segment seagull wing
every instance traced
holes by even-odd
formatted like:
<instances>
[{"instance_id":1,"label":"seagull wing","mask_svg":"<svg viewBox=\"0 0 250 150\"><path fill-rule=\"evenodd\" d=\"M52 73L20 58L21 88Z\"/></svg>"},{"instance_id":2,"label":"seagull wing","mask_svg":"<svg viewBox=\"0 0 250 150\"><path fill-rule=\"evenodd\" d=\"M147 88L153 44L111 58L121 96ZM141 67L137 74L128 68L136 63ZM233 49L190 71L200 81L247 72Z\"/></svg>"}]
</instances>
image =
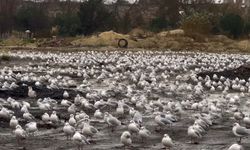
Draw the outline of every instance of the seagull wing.
<instances>
[{"instance_id":1,"label":"seagull wing","mask_svg":"<svg viewBox=\"0 0 250 150\"><path fill-rule=\"evenodd\" d=\"M250 134L250 130L246 129L245 127L239 126L236 128L236 133L243 136L248 136L246 135Z\"/></svg>"},{"instance_id":2,"label":"seagull wing","mask_svg":"<svg viewBox=\"0 0 250 150\"><path fill-rule=\"evenodd\" d=\"M170 120L166 118L161 118L161 120L160 121L166 125L166 124L170 124L174 123Z\"/></svg>"},{"instance_id":3,"label":"seagull wing","mask_svg":"<svg viewBox=\"0 0 250 150\"><path fill-rule=\"evenodd\" d=\"M97 129L92 126L90 126L90 129L92 133L97 133L99 131Z\"/></svg>"},{"instance_id":4,"label":"seagull wing","mask_svg":"<svg viewBox=\"0 0 250 150\"><path fill-rule=\"evenodd\" d=\"M90 143L84 135L81 135L82 142L85 142L86 144L90 144Z\"/></svg>"}]
</instances>

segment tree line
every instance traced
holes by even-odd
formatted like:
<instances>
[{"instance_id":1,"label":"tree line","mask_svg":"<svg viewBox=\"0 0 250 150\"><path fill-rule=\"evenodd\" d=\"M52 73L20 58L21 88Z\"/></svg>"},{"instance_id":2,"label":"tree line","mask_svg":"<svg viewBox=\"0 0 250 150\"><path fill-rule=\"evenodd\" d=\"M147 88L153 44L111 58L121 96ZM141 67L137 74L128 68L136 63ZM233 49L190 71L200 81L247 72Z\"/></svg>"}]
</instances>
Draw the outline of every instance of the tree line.
<instances>
[{"instance_id":1,"label":"tree line","mask_svg":"<svg viewBox=\"0 0 250 150\"><path fill-rule=\"evenodd\" d=\"M163 0L137 0L133 3L129 3L125 0L118 0L111 4L106 4L104 0L83 0L79 2L75 2L68 0L64 2L57 0L41 2L18 0L0 0L0 35L17 31L23 32L28 29L32 31L37 37L47 37L53 35L67 36L88 35L104 31L111 30L123 33L127 33L135 28L140 28L154 32L159 32L164 30L180 28L184 29L186 33L192 36L194 34L198 35L223 34L236 38L248 35L250 31L249 8L237 3L217 4L212 0Z\"/></svg>"}]
</instances>

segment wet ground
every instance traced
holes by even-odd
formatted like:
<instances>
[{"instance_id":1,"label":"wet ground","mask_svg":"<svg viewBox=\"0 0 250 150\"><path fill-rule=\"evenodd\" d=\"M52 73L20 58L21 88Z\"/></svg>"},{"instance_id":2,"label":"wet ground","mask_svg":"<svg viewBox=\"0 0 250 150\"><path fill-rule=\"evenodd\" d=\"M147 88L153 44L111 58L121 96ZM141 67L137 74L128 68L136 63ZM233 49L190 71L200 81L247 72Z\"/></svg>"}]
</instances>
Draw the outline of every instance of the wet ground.
<instances>
[{"instance_id":1,"label":"wet ground","mask_svg":"<svg viewBox=\"0 0 250 150\"><path fill-rule=\"evenodd\" d=\"M23 150L72 150L77 148L72 141L67 140L62 130L62 125L57 127L45 126L41 121L41 116L44 112L38 109L35 103L38 98L51 97L59 102L63 99L63 93L66 89L69 92L70 96L69 100L73 101L74 97L78 94L82 96L86 96L86 92L79 90L75 87L61 87L58 89L49 89L45 86L40 87L36 87L33 82L18 82L17 84L21 86L14 90L0 90L0 97L6 99L10 97L14 98L19 101L24 100L30 102L32 106L30 111L36 118L39 130L34 137L29 137L18 144L16 140L13 134L12 135L13 130L9 128L8 120L0 120L0 150L14 150L18 149ZM192 110L185 110L185 113L179 121L174 123L173 127L167 127L159 131L155 130L156 125L154 122L154 117L149 114L144 114L143 121L144 119L144 124L152 133L152 137L146 141L142 142L136 135L132 135L133 146L127 149L139 150L146 149L153 149L158 150L163 148L161 141L162 137L166 132L171 137L175 145L171 150L223 150L227 148L238 140L232 133L232 125L235 121L233 118L226 116L222 119L218 120L210 129L206 135L200 140L199 144L191 144L187 134L188 127L193 124L193 120L189 117L196 112ZM75 73L69 74L67 71L66 73L56 72L56 69L61 68L70 68L74 70L76 66L71 66L68 64L52 63L48 63L48 59L40 60L38 59L32 60L31 55L23 58L15 58L18 53L13 53L13 58L9 61L1 61L1 69L7 66L11 68L21 66L24 68L18 68L12 70L16 73L32 72L36 76L48 74L49 70L54 70L55 72L52 76L68 76L79 84L83 81L83 77L77 77ZM123 131L126 130L129 119L125 117L122 121L124 125L115 130L115 132L111 132L107 125L101 121L100 122L92 121L91 124L95 126L100 132L93 137L90 145L85 145L84 149L94 150L115 149L123 149L123 146L120 142L120 137ZM92 83L91 88L98 91L99 90L106 87L109 82L112 78L100 83L93 79L88 80ZM207 90L201 99L215 99L222 98L220 92L211 92ZM59 115L60 119L67 120L69 116L64 108L59 106L55 108ZM187 93L176 93L176 96L169 96L169 98L175 101L187 99ZM29 98L27 94L28 88L26 85L32 86L37 93L37 98ZM250 143L249 139L243 140L243 144L246 150L250 149ZM168 82L176 82L174 77L178 75L178 71L170 78ZM242 101L246 101L250 98L247 93ZM181 74L190 74L189 70L179 72ZM38 69L35 66L43 66L48 70ZM15 112L17 116L21 116L20 112L17 109ZM26 123L22 120L20 120L22 126ZM222 74L225 76L233 71ZM164 95L157 95L163 98ZM236 92L232 91L233 96ZM246 107L245 110L248 111L248 107ZM93 114L93 112L88 112L89 114ZM204 76L204 74L200 74L200 76ZM113 98L121 98L118 96ZM208 72L206 75L210 75Z\"/></svg>"}]
</instances>

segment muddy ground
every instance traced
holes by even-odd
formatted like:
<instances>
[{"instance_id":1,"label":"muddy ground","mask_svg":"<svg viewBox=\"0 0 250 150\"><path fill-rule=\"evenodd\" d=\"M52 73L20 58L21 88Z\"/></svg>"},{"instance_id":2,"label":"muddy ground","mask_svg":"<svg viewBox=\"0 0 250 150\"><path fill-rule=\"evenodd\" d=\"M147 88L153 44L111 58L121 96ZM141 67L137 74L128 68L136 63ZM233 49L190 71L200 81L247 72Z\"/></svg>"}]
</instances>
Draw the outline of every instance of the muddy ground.
<instances>
[{"instance_id":1,"label":"muddy ground","mask_svg":"<svg viewBox=\"0 0 250 150\"><path fill-rule=\"evenodd\" d=\"M186 110L185 114L178 122L174 123L173 127L166 128L160 131L155 131L156 126L153 120L153 116L148 115L144 115L145 126L152 132L152 137L148 140L142 143L136 136L132 136L133 143L133 147L127 149L139 150L146 149L153 149L158 150L163 148L161 141L162 137L167 132L175 144L174 148L171 150L223 150L227 148L238 140L232 133L232 125L235 121L234 119L225 117L225 119L219 121L212 126L206 135L201 140L198 144L191 144L187 134L187 128L194 123L190 118L191 114L196 113L192 110ZM23 83L18 83L21 87L14 91L4 90L0 90L0 98L5 98L12 97L19 101L24 100L30 102L32 105L30 112L35 116L38 123L39 132L33 137L29 137L25 140L22 141L18 144L9 126L8 121L4 120L0 120L0 150L73 150L77 148L71 140L67 140L62 130L62 126L57 127L45 126L41 123L40 118L42 113L35 105L36 99L28 98L27 93L28 89L26 85L22 87ZM128 124L128 118L121 120L125 125L121 126L112 133L105 123L93 121L91 124L101 131L93 137L90 145L85 145L84 149L88 150L123 149L122 145L120 142L120 136L123 131L127 129L126 124ZM86 93L78 91L73 87L66 89L49 90L46 87L36 88L33 83L24 83L33 86L39 98L50 97L57 100L59 103L62 98L63 91L66 90L69 92L70 96L69 100L73 100L77 93L85 97ZM7 66L11 67L16 66L30 66L30 61L34 65L49 65L41 60L39 61L34 61L30 59L12 59L7 62L1 62L1 68ZM65 120L69 117L66 111L62 107L57 107L56 109L59 115L60 119ZM218 98L222 96L217 93L210 93L208 90L203 98ZM243 140L243 144L246 150L250 149L250 143L249 139ZM103 85L93 84L93 88L103 88ZM179 99L186 99L186 94L178 95ZM82 80L69 74L69 76L78 81ZM226 77L233 72L232 71L222 74ZM249 99L249 95L246 95L245 100ZM50 66L53 67L64 67L62 66ZM39 74L41 72L34 72L35 74ZM170 99L176 100L174 96ZM20 115L20 112L16 111L16 113ZM25 124L21 119L21 124ZM204 76L205 74L200 74L200 76ZM241 71L237 76L242 73ZM206 75L212 74L206 73Z\"/></svg>"}]
</instances>

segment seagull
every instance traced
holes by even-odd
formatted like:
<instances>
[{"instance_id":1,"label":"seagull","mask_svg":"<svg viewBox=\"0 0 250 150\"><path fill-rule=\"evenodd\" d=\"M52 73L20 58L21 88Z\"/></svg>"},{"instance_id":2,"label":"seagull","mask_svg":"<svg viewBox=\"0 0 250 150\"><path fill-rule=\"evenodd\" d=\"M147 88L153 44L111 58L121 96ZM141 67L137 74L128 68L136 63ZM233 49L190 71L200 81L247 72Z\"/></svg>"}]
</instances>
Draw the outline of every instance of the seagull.
<instances>
[{"instance_id":1,"label":"seagull","mask_svg":"<svg viewBox=\"0 0 250 150\"><path fill-rule=\"evenodd\" d=\"M47 103L48 102L44 103L46 102L42 102L41 103L42 99L38 99L37 102L37 104L40 110L45 110L43 111L52 110L52 108L51 104Z\"/></svg>"},{"instance_id":2,"label":"seagull","mask_svg":"<svg viewBox=\"0 0 250 150\"><path fill-rule=\"evenodd\" d=\"M18 141L24 139L28 136L25 130L19 125L17 125L15 131L14 129L14 133L18 143L20 142Z\"/></svg>"},{"instance_id":3,"label":"seagull","mask_svg":"<svg viewBox=\"0 0 250 150\"><path fill-rule=\"evenodd\" d=\"M66 91L64 91L63 96L63 98L69 98L69 93Z\"/></svg>"},{"instance_id":4,"label":"seagull","mask_svg":"<svg viewBox=\"0 0 250 150\"><path fill-rule=\"evenodd\" d=\"M124 109L123 105L118 105L118 107L116 109L116 113L118 117L119 119L119 117L123 117L124 113Z\"/></svg>"},{"instance_id":5,"label":"seagull","mask_svg":"<svg viewBox=\"0 0 250 150\"><path fill-rule=\"evenodd\" d=\"M30 134L34 136L34 133L38 131L37 127L37 123L35 122L31 122L25 125L26 129L26 131L29 135Z\"/></svg>"},{"instance_id":6,"label":"seagull","mask_svg":"<svg viewBox=\"0 0 250 150\"><path fill-rule=\"evenodd\" d=\"M126 131L124 131L121 136L120 140L121 142L124 146L124 147L129 146L131 146L132 142L131 136L130 132Z\"/></svg>"},{"instance_id":7,"label":"seagull","mask_svg":"<svg viewBox=\"0 0 250 150\"><path fill-rule=\"evenodd\" d=\"M133 116L133 121L141 126L142 124L142 115L139 111L135 111L134 115Z\"/></svg>"},{"instance_id":8,"label":"seagull","mask_svg":"<svg viewBox=\"0 0 250 150\"><path fill-rule=\"evenodd\" d=\"M27 121L31 121L35 119L33 115L27 111L23 114L23 118Z\"/></svg>"},{"instance_id":9,"label":"seagull","mask_svg":"<svg viewBox=\"0 0 250 150\"><path fill-rule=\"evenodd\" d=\"M232 131L235 136L240 137L239 143L241 143L241 139L244 137L248 136L250 133L250 129L244 128L246 127L241 126L237 123L234 123L233 126Z\"/></svg>"},{"instance_id":10,"label":"seagull","mask_svg":"<svg viewBox=\"0 0 250 150\"><path fill-rule=\"evenodd\" d=\"M164 134L164 137L163 137L161 142L164 146L165 147L169 149L174 146L174 145L171 138L167 135L169 134Z\"/></svg>"},{"instance_id":11,"label":"seagull","mask_svg":"<svg viewBox=\"0 0 250 150\"><path fill-rule=\"evenodd\" d=\"M30 85L28 88L28 96L32 98L34 98L38 95L36 93Z\"/></svg>"},{"instance_id":12,"label":"seagull","mask_svg":"<svg viewBox=\"0 0 250 150\"><path fill-rule=\"evenodd\" d=\"M61 101L61 105L65 107L68 107L72 105L72 102L71 102L67 100L64 99Z\"/></svg>"},{"instance_id":13,"label":"seagull","mask_svg":"<svg viewBox=\"0 0 250 150\"><path fill-rule=\"evenodd\" d=\"M78 150L83 150L83 145L90 144L86 137L78 132L79 131L76 131L72 138L72 139L78 147Z\"/></svg>"},{"instance_id":14,"label":"seagull","mask_svg":"<svg viewBox=\"0 0 250 150\"><path fill-rule=\"evenodd\" d=\"M59 119L57 115L56 111L53 111L50 117L50 121L51 119L52 123L57 124L59 121Z\"/></svg>"},{"instance_id":15,"label":"seagull","mask_svg":"<svg viewBox=\"0 0 250 150\"><path fill-rule=\"evenodd\" d=\"M89 120L87 119L85 119L84 125L82 129L82 134L88 137L93 137L97 132L98 134L98 130L94 127L90 125L89 124Z\"/></svg>"},{"instance_id":16,"label":"seagull","mask_svg":"<svg viewBox=\"0 0 250 150\"><path fill-rule=\"evenodd\" d=\"M112 133L114 129L113 128L121 125L121 121L119 120L118 119L107 112L106 111L104 118L105 122L110 126L112 127Z\"/></svg>"},{"instance_id":17,"label":"seagull","mask_svg":"<svg viewBox=\"0 0 250 150\"><path fill-rule=\"evenodd\" d=\"M94 117L97 119L103 119L103 113L98 109L97 109L94 114Z\"/></svg>"},{"instance_id":18,"label":"seagull","mask_svg":"<svg viewBox=\"0 0 250 150\"><path fill-rule=\"evenodd\" d=\"M28 107L25 105L23 105L21 109L21 112L24 113L28 111Z\"/></svg>"},{"instance_id":19,"label":"seagull","mask_svg":"<svg viewBox=\"0 0 250 150\"><path fill-rule=\"evenodd\" d=\"M48 113L44 113L42 116L42 121L46 124L48 124L50 121L50 117Z\"/></svg>"},{"instance_id":20,"label":"seagull","mask_svg":"<svg viewBox=\"0 0 250 150\"><path fill-rule=\"evenodd\" d=\"M67 113L74 114L76 113L76 105L75 104L71 104L68 108L67 110L69 112Z\"/></svg>"},{"instance_id":21,"label":"seagull","mask_svg":"<svg viewBox=\"0 0 250 150\"><path fill-rule=\"evenodd\" d=\"M141 127L139 133L138 132L140 139L141 137L142 142L146 139L150 138L150 134L151 134L149 130L148 131L145 127Z\"/></svg>"},{"instance_id":22,"label":"seagull","mask_svg":"<svg viewBox=\"0 0 250 150\"><path fill-rule=\"evenodd\" d=\"M131 120L129 126L128 124L128 129L131 134L136 133L136 134L139 133L140 127L137 123L134 122L134 120Z\"/></svg>"},{"instance_id":23,"label":"seagull","mask_svg":"<svg viewBox=\"0 0 250 150\"><path fill-rule=\"evenodd\" d=\"M244 150L243 146L236 143L232 145L231 145L228 150Z\"/></svg>"},{"instance_id":24,"label":"seagull","mask_svg":"<svg viewBox=\"0 0 250 150\"><path fill-rule=\"evenodd\" d=\"M11 121L10 119L10 123L9 123L11 128L15 129L18 124L19 124L18 121L15 116L12 116Z\"/></svg>"},{"instance_id":25,"label":"seagull","mask_svg":"<svg viewBox=\"0 0 250 150\"><path fill-rule=\"evenodd\" d=\"M133 107L130 107L129 110L129 115L133 118L136 111L135 110Z\"/></svg>"},{"instance_id":26,"label":"seagull","mask_svg":"<svg viewBox=\"0 0 250 150\"><path fill-rule=\"evenodd\" d=\"M161 115L156 115L155 119L155 123L156 122L158 126L162 127L163 126L170 125L170 127L173 123L169 117L165 117L167 116L164 114L159 114Z\"/></svg>"},{"instance_id":27,"label":"seagull","mask_svg":"<svg viewBox=\"0 0 250 150\"><path fill-rule=\"evenodd\" d=\"M244 124L245 122L246 127L250 127L250 118L248 113L247 116L246 114L244 118L243 119Z\"/></svg>"},{"instance_id":28,"label":"seagull","mask_svg":"<svg viewBox=\"0 0 250 150\"><path fill-rule=\"evenodd\" d=\"M194 143L192 142L197 143L198 143L197 140L201 138L202 138L202 136L200 132L196 130L193 126L190 126L188 129L188 135L191 139L191 143Z\"/></svg>"},{"instance_id":29,"label":"seagull","mask_svg":"<svg viewBox=\"0 0 250 150\"><path fill-rule=\"evenodd\" d=\"M242 121L244 117L245 117L243 113L240 111L238 111L234 113L234 119L237 121L241 122L241 119Z\"/></svg>"},{"instance_id":30,"label":"seagull","mask_svg":"<svg viewBox=\"0 0 250 150\"><path fill-rule=\"evenodd\" d=\"M0 118L6 119L10 119L14 113L13 111L9 110L1 105L0 106L1 109L0 114Z\"/></svg>"},{"instance_id":31,"label":"seagull","mask_svg":"<svg viewBox=\"0 0 250 150\"><path fill-rule=\"evenodd\" d=\"M106 102L102 99L100 100L95 102L94 105L95 108L101 108L105 106L106 104Z\"/></svg>"},{"instance_id":32,"label":"seagull","mask_svg":"<svg viewBox=\"0 0 250 150\"><path fill-rule=\"evenodd\" d=\"M71 138L70 137L74 135L75 131L76 131L74 127L72 126L67 122L66 122L63 128L63 132L66 134L67 140Z\"/></svg>"},{"instance_id":33,"label":"seagull","mask_svg":"<svg viewBox=\"0 0 250 150\"><path fill-rule=\"evenodd\" d=\"M76 124L76 119L74 118L74 114L70 114L70 118L68 122L71 126L75 126Z\"/></svg>"}]
</instances>

